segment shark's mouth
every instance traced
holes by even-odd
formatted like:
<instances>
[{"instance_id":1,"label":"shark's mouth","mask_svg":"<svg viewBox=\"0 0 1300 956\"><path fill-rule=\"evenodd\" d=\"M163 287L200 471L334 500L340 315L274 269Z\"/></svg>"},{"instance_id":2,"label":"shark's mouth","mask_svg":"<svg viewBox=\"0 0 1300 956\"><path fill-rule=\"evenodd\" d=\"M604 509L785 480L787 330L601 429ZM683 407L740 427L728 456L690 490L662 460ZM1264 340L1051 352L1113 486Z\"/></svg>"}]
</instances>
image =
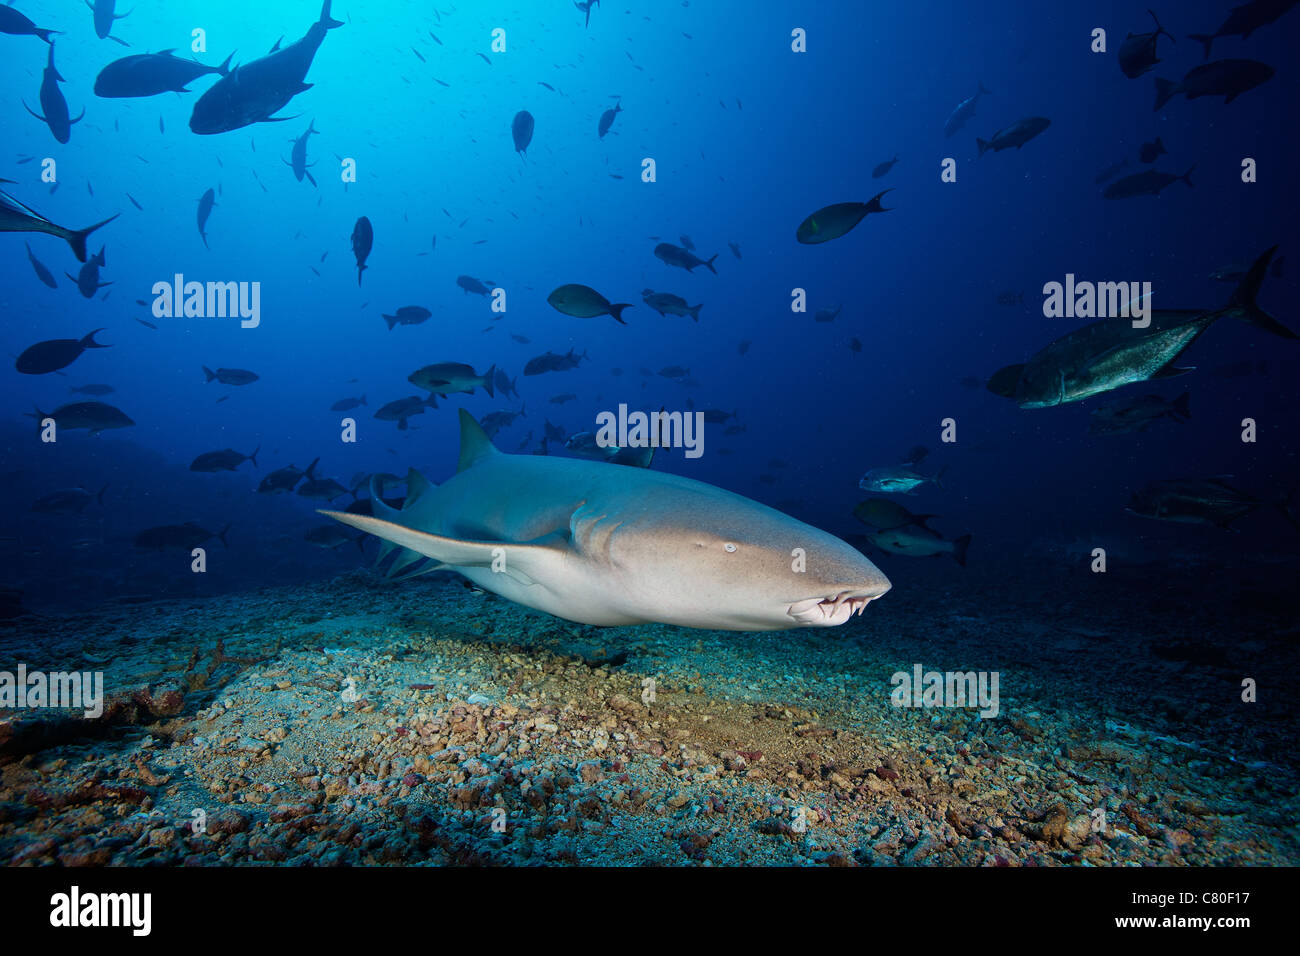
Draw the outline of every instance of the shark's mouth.
<instances>
[{"instance_id":1,"label":"shark's mouth","mask_svg":"<svg viewBox=\"0 0 1300 956\"><path fill-rule=\"evenodd\" d=\"M836 626L844 623L855 614L861 614L869 602L881 595L877 593L849 590L825 598L811 598L791 604L787 610L788 616L800 625L813 626Z\"/></svg>"}]
</instances>

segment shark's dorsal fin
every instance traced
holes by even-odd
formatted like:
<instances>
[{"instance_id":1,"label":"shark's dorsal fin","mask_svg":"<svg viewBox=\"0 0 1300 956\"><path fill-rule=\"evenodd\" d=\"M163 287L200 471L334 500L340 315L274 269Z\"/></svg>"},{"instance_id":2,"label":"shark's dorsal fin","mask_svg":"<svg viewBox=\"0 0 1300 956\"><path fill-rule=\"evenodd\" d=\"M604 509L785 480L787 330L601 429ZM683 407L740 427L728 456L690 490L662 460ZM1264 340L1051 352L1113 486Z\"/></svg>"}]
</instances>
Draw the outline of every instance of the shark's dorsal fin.
<instances>
[{"instance_id":1,"label":"shark's dorsal fin","mask_svg":"<svg viewBox=\"0 0 1300 956\"><path fill-rule=\"evenodd\" d=\"M406 478L407 494L403 507L404 511L421 497L432 489L434 485L424 475L414 468L409 468Z\"/></svg>"},{"instance_id":2,"label":"shark's dorsal fin","mask_svg":"<svg viewBox=\"0 0 1300 956\"><path fill-rule=\"evenodd\" d=\"M501 453L493 444L478 422L462 407L459 411L461 431L461 440L457 473L463 472L482 460Z\"/></svg>"}]
</instances>

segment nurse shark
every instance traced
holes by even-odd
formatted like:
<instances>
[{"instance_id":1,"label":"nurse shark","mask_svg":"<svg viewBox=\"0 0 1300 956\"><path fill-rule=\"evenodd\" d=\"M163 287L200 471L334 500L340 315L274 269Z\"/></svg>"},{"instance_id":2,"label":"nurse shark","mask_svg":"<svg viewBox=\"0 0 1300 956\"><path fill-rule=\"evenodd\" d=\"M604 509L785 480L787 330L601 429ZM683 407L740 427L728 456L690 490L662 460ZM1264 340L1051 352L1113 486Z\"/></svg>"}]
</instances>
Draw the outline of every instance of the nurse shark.
<instances>
[{"instance_id":1,"label":"nurse shark","mask_svg":"<svg viewBox=\"0 0 1300 956\"><path fill-rule=\"evenodd\" d=\"M503 453L496 449L473 417L460 410L461 443L458 473L438 487L413 470L408 474L408 497L399 512L372 492L374 517L326 510L320 513L384 539L380 559L397 547L402 548L387 574L404 579L433 570L454 570L481 587L520 604L580 623L608 626L657 622L688 627L740 631L763 631L841 625L891 588L886 576L860 552L838 538L743 496L688 478L606 462Z\"/></svg>"}]
</instances>

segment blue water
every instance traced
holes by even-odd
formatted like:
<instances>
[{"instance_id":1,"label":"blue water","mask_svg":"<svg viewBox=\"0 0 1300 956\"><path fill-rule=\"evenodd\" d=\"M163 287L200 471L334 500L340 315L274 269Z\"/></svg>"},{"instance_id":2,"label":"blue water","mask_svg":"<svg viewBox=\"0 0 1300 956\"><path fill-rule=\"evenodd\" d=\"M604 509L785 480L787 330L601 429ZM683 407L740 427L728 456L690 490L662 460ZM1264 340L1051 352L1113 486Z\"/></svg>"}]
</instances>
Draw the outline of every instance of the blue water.
<instances>
[{"instance_id":1,"label":"blue water","mask_svg":"<svg viewBox=\"0 0 1300 956\"><path fill-rule=\"evenodd\" d=\"M602 3L584 20L569 2L441 4L340 0L302 92L279 115L294 118L204 137L187 129L191 108L216 77L199 77L188 94L104 100L91 93L97 72L118 57L173 47L187 56L194 27L207 30L202 63L247 62L303 35L321 12L311 0L218 3L141 4L113 30L130 48L94 36L90 11L75 3L19 3L38 25L59 30L54 53L75 123L65 146L23 108L35 105L48 47L37 38L0 35L1 173L13 195L61 225L82 226L122 213L89 241L105 248L104 291L87 301L63 275L79 266L65 243L45 235L3 235L3 353L101 328L112 348L88 352L55 375L3 374L3 581L36 608L91 603L119 593L202 593L325 578L369 561L351 547L321 552L301 539L322 521L305 498L254 494L263 475L290 462L338 478L419 467L436 482L455 469L457 405L479 416L521 403L476 391L412 419L409 431L370 417L380 404L418 392L405 377L421 365L451 360L516 376L526 414L497 436L503 450L537 449L546 418L575 433L621 402L640 409L733 408L748 431L732 437L709 425L703 457L661 452L653 466L719 484L842 535L865 530L852 516L859 475L923 443L946 483L900 502L937 515L944 535L973 534L970 562L1016 570L1035 549L1081 539L1119 541L1156 563L1190 551L1212 562L1251 554L1295 554L1296 534L1270 506L1236 523L1238 533L1153 522L1124 513L1129 495L1151 479L1221 475L1271 503L1294 485L1298 345L1226 318L1182 356L1197 372L1061 408L1029 410L960 381L1021 361L1083 320L1043 318L1041 287L1072 272L1081 279L1153 282L1156 308L1218 308L1233 290L1208 273L1278 245L1290 268L1265 280L1259 304L1295 328L1300 249L1294 221L1297 12L1249 37L1216 40L1214 56L1260 59L1278 74L1233 103L1180 97L1153 113L1155 75L1177 80L1202 59L1188 33L1214 31L1230 5L1195 0L1157 11L1178 42L1159 41L1163 63L1136 81L1120 73L1115 54L1126 32L1152 29L1144 4L936 3ZM154 318L152 286L179 273L191 280L261 283L261 325L247 330L230 318ZM26 413L80 399L70 387L103 382L136 426L95 437L73 431L43 445ZM1190 388L1193 418L1134 435L1088 436L1088 410L1123 395L1176 395ZM1103 201L1093 177L1123 157L1136 173L1138 145L1159 135L1169 151L1153 168L1194 177L1155 197ZM193 576L181 559L132 547L140 529L193 520L214 532L231 523L228 552L211 541L209 573ZM825 245L796 244L796 226L820 206L867 199L888 187L887 211ZM628 303L627 324L561 315L545 302L552 288L573 281ZM30 502L54 488L107 485L105 501L74 517L30 514ZM1022 149L976 156L976 139L1035 114L1053 125ZM203 451L259 448L259 469L196 475L187 465ZM718 271L671 269L652 255L655 244L687 234ZM640 302L646 287L703 303L700 321L656 314ZM528 358L573 349L590 357L575 371L523 377ZM981 82L991 91L962 132L946 140L943 120ZM373 222L375 245L359 286L349 238L358 216ZM459 274L490 280L507 294L505 315L455 286ZM284 160L310 122L308 158L319 187L296 181ZM261 380L239 388L205 383L202 366L253 369ZM388 331L380 315L412 303L434 311L428 323ZM537 122L526 160L513 150L511 118L525 108ZM877 561L897 581L940 566L891 555ZM219 190L203 247L194 216L205 189ZM59 277L57 291L37 282L22 241ZM701 384L688 389L656 372L684 365ZM1266 371L1226 378L1214 370L1249 359ZM336 414L332 402L365 393L369 407ZM624 108L603 140L596 122L618 100ZM1240 182L1242 157L1258 160L1259 183ZM357 417L359 441L338 440L344 415ZM1090 53L1090 30L1107 29L1108 53ZM44 158L57 161L57 190L39 179ZM356 160L358 181L341 182L340 157ZM1258 442L1239 440L1244 417L1258 420ZM792 289L807 289L808 312L791 313ZM941 161L956 159L957 183L940 182ZM940 442L941 420L956 420L957 443ZM945 558L941 574L960 588L963 570ZM793 28L807 30L807 53L790 51ZM897 153L899 164L879 181L870 170ZM834 323L814 322L814 311L842 304ZM655 160L657 181L641 181L644 158ZM999 305L1005 291L1024 294L1024 305ZM580 399L558 407L548 398L570 390ZM505 30L506 53L491 49L496 27Z\"/></svg>"}]
</instances>

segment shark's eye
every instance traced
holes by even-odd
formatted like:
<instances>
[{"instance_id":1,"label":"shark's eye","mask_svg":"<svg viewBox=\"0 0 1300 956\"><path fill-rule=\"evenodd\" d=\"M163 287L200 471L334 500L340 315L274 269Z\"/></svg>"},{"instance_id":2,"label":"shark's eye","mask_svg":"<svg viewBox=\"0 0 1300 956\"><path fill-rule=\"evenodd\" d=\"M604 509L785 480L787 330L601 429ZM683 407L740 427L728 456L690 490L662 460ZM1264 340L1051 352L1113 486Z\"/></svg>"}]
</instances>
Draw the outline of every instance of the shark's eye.
<instances>
[{"instance_id":1,"label":"shark's eye","mask_svg":"<svg viewBox=\"0 0 1300 956\"><path fill-rule=\"evenodd\" d=\"M724 544L724 550L730 553L733 553L737 551L737 546L733 543L728 542Z\"/></svg>"}]
</instances>

